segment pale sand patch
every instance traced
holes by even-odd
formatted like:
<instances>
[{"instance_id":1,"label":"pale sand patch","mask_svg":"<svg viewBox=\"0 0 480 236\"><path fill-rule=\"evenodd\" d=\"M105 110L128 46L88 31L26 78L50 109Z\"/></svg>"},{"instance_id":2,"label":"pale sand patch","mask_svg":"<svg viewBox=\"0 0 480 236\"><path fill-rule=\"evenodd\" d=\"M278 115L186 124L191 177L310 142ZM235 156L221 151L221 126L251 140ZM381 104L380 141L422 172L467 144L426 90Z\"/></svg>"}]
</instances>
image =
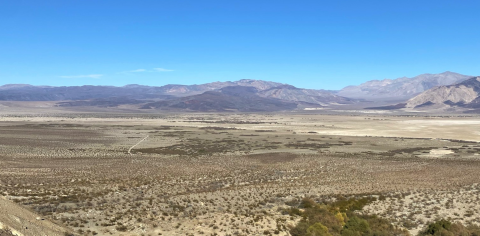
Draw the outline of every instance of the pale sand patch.
<instances>
[{"instance_id":1,"label":"pale sand patch","mask_svg":"<svg viewBox=\"0 0 480 236\"><path fill-rule=\"evenodd\" d=\"M449 154L453 154L454 152L451 150L437 149L433 149L429 151L431 152L430 153L426 155L421 155L424 156L429 157L433 157L437 158L442 157Z\"/></svg>"},{"instance_id":2,"label":"pale sand patch","mask_svg":"<svg viewBox=\"0 0 480 236\"><path fill-rule=\"evenodd\" d=\"M402 123L404 123L422 125L437 126L456 125L480 125L480 120L467 120L463 119L459 120L453 119L445 120L441 120L435 119L437 120L407 120Z\"/></svg>"}]
</instances>

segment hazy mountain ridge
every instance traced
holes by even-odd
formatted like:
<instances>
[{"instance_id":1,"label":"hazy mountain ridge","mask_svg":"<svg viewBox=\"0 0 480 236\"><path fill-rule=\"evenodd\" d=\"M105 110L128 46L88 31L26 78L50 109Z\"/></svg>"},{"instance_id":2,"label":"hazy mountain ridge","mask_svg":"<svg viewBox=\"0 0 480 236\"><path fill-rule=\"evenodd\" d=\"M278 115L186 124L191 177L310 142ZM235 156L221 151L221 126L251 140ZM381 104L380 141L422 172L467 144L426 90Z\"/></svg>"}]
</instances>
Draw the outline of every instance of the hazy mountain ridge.
<instances>
[{"instance_id":1,"label":"hazy mountain ridge","mask_svg":"<svg viewBox=\"0 0 480 236\"><path fill-rule=\"evenodd\" d=\"M302 89L289 85L283 85L264 90L259 92L259 96L263 97L280 99L285 100L297 102L305 102L309 103L322 105L327 106L330 104L347 104L356 102L357 100L339 96L332 93L324 90Z\"/></svg>"},{"instance_id":2,"label":"hazy mountain ridge","mask_svg":"<svg viewBox=\"0 0 480 236\"><path fill-rule=\"evenodd\" d=\"M163 99L167 95L180 97L198 94L219 89L230 86L245 86L254 87L260 90L268 89L274 87L283 85L284 84L274 82L257 80L241 80L237 81L217 82L197 85L177 85L171 84L159 87L155 86L149 86L132 84L121 87L109 86L94 86L90 85L78 86L63 86L59 87L47 86L36 86L25 84L9 84L0 86L0 100L9 101L52 101L75 100L80 100L97 99L113 97L120 97L127 96L132 99L152 99L156 98Z\"/></svg>"},{"instance_id":3,"label":"hazy mountain ridge","mask_svg":"<svg viewBox=\"0 0 480 236\"><path fill-rule=\"evenodd\" d=\"M7 101L54 101L77 100L84 100L104 98L125 96L129 96L133 99L151 99L163 94L158 93L158 89L154 87L138 88L128 88L109 86L94 86L86 85L84 86L44 87L45 86L30 86L12 87L5 89L0 92L0 100Z\"/></svg>"},{"instance_id":4,"label":"hazy mountain ridge","mask_svg":"<svg viewBox=\"0 0 480 236\"><path fill-rule=\"evenodd\" d=\"M404 77L393 80L389 79L368 81L358 86L348 86L339 91L336 95L353 98L374 99L406 100L415 96L427 90L437 86L456 84L472 77L473 76L469 76L447 71L439 74L423 74L410 78Z\"/></svg>"},{"instance_id":5,"label":"hazy mountain ridge","mask_svg":"<svg viewBox=\"0 0 480 236\"><path fill-rule=\"evenodd\" d=\"M297 104L293 102L285 101L277 99L261 97L257 95L258 90L254 87L240 86L230 86L214 91L208 91L204 93L170 100L148 103L141 107L141 109L156 109L177 110L200 111L240 111L244 112L267 111L271 111L292 110L297 108Z\"/></svg>"},{"instance_id":6,"label":"hazy mountain ridge","mask_svg":"<svg viewBox=\"0 0 480 236\"><path fill-rule=\"evenodd\" d=\"M33 85L25 84L6 84L1 86L0 85L0 90L6 90L22 88L29 87L34 87Z\"/></svg>"},{"instance_id":7,"label":"hazy mountain ridge","mask_svg":"<svg viewBox=\"0 0 480 236\"><path fill-rule=\"evenodd\" d=\"M337 93L330 91L298 88L291 85L268 81L256 80L246 80L218 82L194 85L181 85L171 84L159 87L134 84L125 85L121 87L109 86L65 86L61 87L45 86L35 86L24 84L12 84L0 86L0 101L57 101L56 105L62 107L117 107L128 104L130 108L201 111L276 111L309 108L315 108L338 107L338 105L350 105L351 109L363 106L369 105L371 109L384 109L392 110L405 108L416 109L447 107L480 108L480 101L479 94L480 88L479 81L470 79L471 77L451 72L445 72L440 74L425 74L410 78L401 78L394 80L375 80L366 82L359 86L348 86ZM350 98L361 96L377 102L370 102L360 99ZM386 106L389 101L396 101L401 103L391 106Z\"/></svg>"},{"instance_id":8,"label":"hazy mountain ridge","mask_svg":"<svg viewBox=\"0 0 480 236\"><path fill-rule=\"evenodd\" d=\"M171 95L181 97L199 94L209 91L212 91L231 86L244 86L253 87L259 90L263 90L268 89L274 87L283 85L284 84L269 81L255 80L249 80L246 79L237 81L230 82L232 81L220 82L215 82L197 85L183 85L171 84L159 87L155 87L162 93L166 95Z\"/></svg>"},{"instance_id":9,"label":"hazy mountain ridge","mask_svg":"<svg viewBox=\"0 0 480 236\"><path fill-rule=\"evenodd\" d=\"M159 87L131 84L120 87L110 86L70 86L58 87L23 85L1 85L0 100L7 101L58 101L57 106L64 107L79 107L83 106L106 107L117 107L121 105L131 105L145 109L150 108L157 109L203 111L226 111L230 110L243 111L268 111L291 110L299 107L314 107L327 106L333 104L347 104L356 102L356 100L342 97L324 90L302 89L286 84L259 80L241 80L237 81L217 82L197 85L167 85Z\"/></svg>"}]
</instances>

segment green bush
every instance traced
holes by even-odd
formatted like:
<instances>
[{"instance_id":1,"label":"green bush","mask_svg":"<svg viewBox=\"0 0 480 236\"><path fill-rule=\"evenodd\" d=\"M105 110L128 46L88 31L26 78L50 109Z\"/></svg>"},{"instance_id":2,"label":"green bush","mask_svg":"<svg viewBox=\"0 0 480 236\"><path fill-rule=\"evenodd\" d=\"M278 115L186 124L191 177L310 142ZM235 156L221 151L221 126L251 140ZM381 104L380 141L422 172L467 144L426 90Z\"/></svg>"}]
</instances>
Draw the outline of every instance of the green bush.
<instances>
[{"instance_id":1,"label":"green bush","mask_svg":"<svg viewBox=\"0 0 480 236\"><path fill-rule=\"evenodd\" d=\"M359 235L359 236L363 235L367 235L372 232L371 231L370 227L367 221L358 217L354 216L355 217L351 217L345 225L342 231L342 236Z\"/></svg>"},{"instance_id":2,"label":"green bush","mask_svg":"<svg viewBox=\"0 0 480 236\"><path fill-rule=\"evenodd\" d=\"M337 201L330 203L320 204L308 198L302 200L299 206L304 209L291 208L288 212L292 215L298 215L303 218L290 230L291 236L316 236L320 235L343 236L388 236L392 235L401 236L406 236L410 235L407 230L398 229L385 219L381 219L375 216L361 215L355 212L361 210L365 205L377 199L368 197L364 198L352 198L348 199L341 197L337 197Z\"/></svg>"},{"instance_id":3,"label":"green bush","mask_svg":"<svg viewBox=\"0 0 480 236\"><path fill-rule=\"evenodd\" d=\"M442 219L438 221L428 225L426 230L425 230L423 235L434 235L441 232L446 230L447 231L451 229L452 223L446 220Z\"/></svg>"},{"instance_id":4,"label":"green bush","mask_svg":"<svg viewBox=\"0 0 480 236\"><path fill-rule=\"evenodd\" d=\"M475 225L471 225L467 226L467 227L460 223L453 223L449 221L444 219L440 219L435 222L430 223L425 229L418 234L420 236L480 236L480 227Z\"/></svg>"},{"instance_id":5,"label":"green bush","mask_svg":"<svg viewBox=\"0 0 480 236\"><path fill-rule=\"evenodd\" d=\"M329 232L328 228L320 223L316 223L312 225L307 229L307 236L332 236Z\"/></svg>"}]
</instances>

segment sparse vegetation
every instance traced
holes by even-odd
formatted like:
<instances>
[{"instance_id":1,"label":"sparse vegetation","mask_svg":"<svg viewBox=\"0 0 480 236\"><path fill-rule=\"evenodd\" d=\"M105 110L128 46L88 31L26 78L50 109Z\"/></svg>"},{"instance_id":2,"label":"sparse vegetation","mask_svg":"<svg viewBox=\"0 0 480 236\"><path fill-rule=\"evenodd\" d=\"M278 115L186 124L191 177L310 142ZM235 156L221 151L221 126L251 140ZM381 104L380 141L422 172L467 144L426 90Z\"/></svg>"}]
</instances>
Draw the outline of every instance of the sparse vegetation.
<instances>
[{"instance_id":1,"label":"sparse vegetation","mask_svg":"<svg viewBox=\"0 0 480 236\"><path fill-rule=\"evenodd\" d=\"M348 136L330 135L322 132L343 129L340 125L333 126L336 117L301 115L288 117L265 114L181 114L156 115L86 114L58 114L47 116L3 116L0 143L0 194L8 199L29 209L79 235L342 235L392 235L385 232L395 232L403 236L408 229L414 236L436 218L445 218L464 225L469 230L480 222L478 199L480 163L476 157L480 152L480 145L470 142L421 138ZM430 150L448 150L443 154L432 154ZM148 136L145 140L128 153L129 148Z\"/></svg>"}]
</instances>

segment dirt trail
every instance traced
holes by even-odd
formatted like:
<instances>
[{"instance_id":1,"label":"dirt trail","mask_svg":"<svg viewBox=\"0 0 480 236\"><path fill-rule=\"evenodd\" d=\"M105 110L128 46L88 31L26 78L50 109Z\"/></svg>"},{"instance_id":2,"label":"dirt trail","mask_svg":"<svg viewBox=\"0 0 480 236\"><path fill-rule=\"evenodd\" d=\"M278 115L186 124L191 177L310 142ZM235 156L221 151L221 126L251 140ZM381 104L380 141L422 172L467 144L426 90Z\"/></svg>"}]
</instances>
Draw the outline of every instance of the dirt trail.
<instances>
[{"instance_id":1,"label":"dirt trail","mask_svg":"<svg viewBox=\"0 0 480 236\"><path fill-rule=\"evenodd\" d=\"M147 136L131 147L129 148L128 153L128 154L132 154L131 151L131 150L144 141L150 136L148 134Z\"/></svg>"},{"instance_id":2,"label":"dirt trail","mask_svg":"<svg viewBox=\"0 0 480 236\"><path fill-rule=\"evenodd\" d=\"M9 228L14 235L21 236L63 236L67 230L62 227L42 218L42 217L0 196L0 228Z\"/></svg>"}]
</instances>

